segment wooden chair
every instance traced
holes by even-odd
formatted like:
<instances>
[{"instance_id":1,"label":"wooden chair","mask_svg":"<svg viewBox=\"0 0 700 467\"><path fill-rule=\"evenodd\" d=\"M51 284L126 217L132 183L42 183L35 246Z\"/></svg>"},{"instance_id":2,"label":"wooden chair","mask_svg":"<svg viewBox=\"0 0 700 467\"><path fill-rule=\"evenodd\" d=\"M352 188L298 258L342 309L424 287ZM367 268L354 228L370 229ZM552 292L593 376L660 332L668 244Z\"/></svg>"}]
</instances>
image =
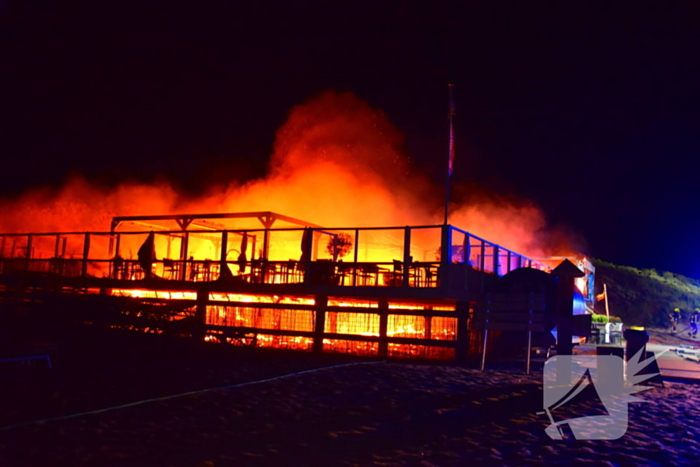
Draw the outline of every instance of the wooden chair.
<instances>
[{"instance_id":1,"label":"wooden chair","mask_svg":"<svg viewBox=\"0 0 700 467\"><path fill-rule=\"evenodd\" d=\"M425 269L425 277L423 283L425 287L438 287L439 271L439 266L428 265Z\"/></svg>"},{"instance_id":2,"label":"wooden chair","mask_svg":"<svg viewBox=\"0 0 700 467\"><path fill-rule=\"evenodd\" d=\"M212 269L212 261L208 260L204 260L202 264L202 269L201 273L203 282L204 281L211 281Z\"/></svg>"},{"instance_id":3,"label":"wooden chair","mask_svg":"<svg viewBox=\"0 0 700 467\"><path fill-rule=\"evenodd\" d=\"M193 281L192 282L200 280L199 278L201 267L200 268L200 263L194 260L192 256L188 261L189 269L189 281Z\"/></svg>"},{"instance_id":4,"label":"wooden chair","mask_svg":"<svg viewBox=\"0 0 700 467\"><path fill-rule=\"evenodd\" d=\"M177 279L177 264L175 260L169 259L163 259L163 279Z\"/></svg>"},{"instance_id":5,"label":"wooden chair","mask_svg":"<svg viewBox=\"0 0 700 467\"><path fill-rule=\"evenodd\" d=\"M285 283L296 283L301 282L302 277L301 272L298 267L298 261L291 259L286 263L285 278Z\"/></svg>"},{"instance_id":6,"label":"wooden chair","mask_svg":"<svg viewBox=\"0 0 700 467\"><path fill-rule=\"evenodd\" d=\"M379 267L375 264L371 264L369 265L365 265L360 267L358 274L358 285L368 286L369 285L378 285Z\"/></svg>"},{"instance_id":7,"label":"wooden chair","mask_svg":"<svg viewBox=\"0 0 700 467\"><path fill-rule=\"evenodd\" d=\"M113 258L112 262L113 270L113 278L118 279L124 279L125 273L125 261L118 255Z\"/></svg>"},{"instance_id":8,"label":"wooden chair","mask_svg":"<svg viewBox=\"0 0 700 467\"><path fill-rule=\"evenodd\" d=\"M353 264L344 264L341 259L336 265L336 284L339 285L344 286L346 281L346 277L350 278L352 276ZM350 286L352 283L350 279Z\"/></svg>"},{"instance_id":9,"label":"wooden chair","mask_svg":"<svg viewBox=\"0 0 700 467\"><path fill-rule=\"evenodd\" d=\"M403 263L398 260L393 260L393 276L391 286L398 286L402 285L403 279Z\"/></svg>"}]
</instances>

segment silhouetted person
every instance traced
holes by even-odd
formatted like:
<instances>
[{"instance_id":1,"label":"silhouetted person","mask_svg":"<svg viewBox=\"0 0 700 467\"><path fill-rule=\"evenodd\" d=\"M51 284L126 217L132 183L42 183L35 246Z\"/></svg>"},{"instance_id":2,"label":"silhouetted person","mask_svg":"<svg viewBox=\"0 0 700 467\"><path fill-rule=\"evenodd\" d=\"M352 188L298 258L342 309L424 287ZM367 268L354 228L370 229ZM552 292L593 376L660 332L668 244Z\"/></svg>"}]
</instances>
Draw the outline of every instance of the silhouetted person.
<instances>
[{"instance_id":1,"label":"silhouetted person","mask_svg":"<svg viewBox=\"0 0 700 467\"><path fill-rule=\"evenodd\" d=\"M690 335L694 338L697 335L698 331L698 324L700 320L700 309L696 308L689 318L691 329Z\"/></svg>"},{"instance_id":2,"label":"silhouetted person","mask_svg":"<svg viewBox=\"0 0 700 467\"><path fill-rule=\"evenodd\" d=\"M152 267L154 262L156 258L155 251L154 236L154 232L151 232L147 238L138 251L138 260L141 267L144 271L146 279L151 278L152 274Z\"/></svg>"},{"instance_id":3,"label":"silhouetted person","mask_svg":"<svg viewBox=\"0 0 700 467\"><path fill-rule=\"evenodd\" d=\"M113 273L115 278L119 279L123 279L122 275L124 268L124 262L123 258L119 255L116 255L113 259L113 267L114 269Z\"/></svg>"},{"instance_id":4,"label":"silhouetted person","mask_svg":"<svg viewBox=\"0 0 700 467\"><path fill-rule=\"evenodd\" d=\"M189 267L189 272L190 270L189 279L191 281L195 281L196 277L197 279L198 272L196 264L195 264L193 256L190 256L189 261L188 259Z\"/></svg>"}]
</instances>

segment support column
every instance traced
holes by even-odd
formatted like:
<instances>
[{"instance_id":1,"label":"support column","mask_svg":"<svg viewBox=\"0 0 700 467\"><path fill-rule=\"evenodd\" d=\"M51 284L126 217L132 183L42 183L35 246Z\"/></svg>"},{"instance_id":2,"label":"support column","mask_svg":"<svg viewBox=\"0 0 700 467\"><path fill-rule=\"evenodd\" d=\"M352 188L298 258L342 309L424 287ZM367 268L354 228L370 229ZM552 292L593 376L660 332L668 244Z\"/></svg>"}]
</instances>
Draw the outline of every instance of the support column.
<instances>
[{"instance_id":1,"label":"support column","mask_svg":"<svg viewBox=\"0 0 700 467\"><path fill-rule=\"evenodd\" d=\"M353 266L352 273L352 285L353 287L357 285L357 280L358 270L357 266L359 255L359 229L355 229L355 241L353 250L354 250Z\"/></svg>"},{"instance_id":2,"label":"support column","mask_svg":"<svg viewBox=\"0 0 700 467\"><path fill-rule=\"evenodd\" d=\"M439 287L444 290L450 287L449 280L449 271L448 271L451 261L451 255L452 235L451 226L447 225L443 225L441 235L441 262L439 274Z\"/></svg>"},{"instance_id":3,"label":"support column","mask_svg":"<svg viewBox=\"0 0 700 467\"><path fill-rule=\"evenodd\" d=\"M465 234L465 238L463 246L463 263L468 266L471 266L471 260L470 262L471 252L471 245L470 238L469 234Z\"/></svg>"},{"instance_id":4,"label":"support column","mask_svg":"<svg viewBox=\"0 0 700 467\"><path fill-rule=\"evenodd\" d=\"M201 342L205 342L206 328L207 304L209 300L209 290L199 289L196 293L196 307L195 318L196 322L193 335L195 341Z\"/></svg>"},{"instance_id":5,"label":"support column","mask_svg":"<svg viewBox=\"0 0 700 467\"><path fill-rule=\"evenodd\" d=\"M325 315L328 303L328 296L315 296L315 325L314 334L313 353L323 353L323 341L325 330Z\"/></svg>"},{"instance_id":6,"label":"support column","mask_svg":"<svg viewBox=\"0 0 700 467\"><path fill-rule=\"evenodd\" d=\"M484 273L485 267L485 244L483 240L481 241L480 254L480 261L479 270Z\"/></svg>"},{"instance_id":7,"label":"support column","mask_svg":"<svg viewBox=\"0 0 700 467\"><path fill-rule=\"evenodd\" d=\"M189 232L185 231L183 237L181 244L180 260L181 264L180 275L179 280L183 281L187 280L187 270L188 260L187 256L188 248L189 236Z\"/></svg>"},{"instance_id":8,"label":"support column","mask_svg":"<svg viewBox=\"0 0 700 467\"><path fill-rule=\"evenodd\" d=\"M84 241L83 256L82 260L81 277L87 277L87 270L89 254L90 244L90 234L85 232Z\"/></svg>"},{"instance_id":9,"label":"support column","mask_svg":"<svg viewBox=\"0 0 700 467\"><path fill-rule=\"evenodd\" d=\"M263 249L262 258L264 261L268 261L269 251L269 229L266 228L264 231Z\"/></svg>"},{"instance_id":10,"label":"support column","mask_svg":"<svg viewBox=\"0 0 700 467\"><path fill-rule=\"evenodd\" d=\"M493 245L493 269L494 273L498 276L500 276L499 259L500 254L500 250L498 246L497 245Z\"/></svg>"},{"instance_id":11,"label":"support column","mask_svg":"<svg viewBox=\"0 0 700 467\"><path fill-rule=\"evenodd\" d=\"M219 279L231 278L232 274L228 268L227 260L228 240L228 231L225 230L221 232L221 243L220 258L219 275Z\"/></svg>"},{"instance_id":12,"label":"support column","mask_svg":"<svg viewBox=\"0 0 700 467\"><path fill-rule=\"evenodd\" d=\"M305 228L302 238L302 258L300 258L300 264L303 268L304 274L304 283L308 285L313 282L313 274L311 270L312 266L312 250L314 241L313 240L313 230L309 228Z\"/></svg>"},{"instance_id":13,"label":"support column","mask_svg":"<svg viewBox=\"0 0 700 467\"><path fill-rule=\"evenodd\" d=\"M121 235L117 233L116 236L115 245L115 249L114 254L115 256L119 255L120 251Z\"/></svg>"},{"instance_id":14,"label":"support column","mask_svg":"<svg viewBox=\"0 0 700 467\"><path fill-rule=\"evenodd\" d=\"M380 338L378 348L378 356L385 359L388 355L388 319L389 309L387 301L381 301L378 303L379 323L379 332Z\"/></svg>"},{"instance_id":15,"label":"support column","mask_svg":"<svg viewBox=\"0 0 700 467\"><path fill-rule=\"evenodd\" d=\"M402 285L404 287L409 287L409 277L410 267L412 260L410 253L411 249L411 231L410 227L406 227L404 234L403 268Z\"/></svg>"}]
</instances>

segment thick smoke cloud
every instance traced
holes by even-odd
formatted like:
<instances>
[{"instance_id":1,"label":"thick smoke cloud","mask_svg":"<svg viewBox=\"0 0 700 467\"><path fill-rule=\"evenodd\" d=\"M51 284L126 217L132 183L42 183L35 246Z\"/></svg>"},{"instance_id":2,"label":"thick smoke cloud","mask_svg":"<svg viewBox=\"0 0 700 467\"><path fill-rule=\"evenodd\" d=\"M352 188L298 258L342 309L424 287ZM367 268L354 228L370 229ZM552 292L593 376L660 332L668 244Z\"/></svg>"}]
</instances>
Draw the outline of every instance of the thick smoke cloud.
<instances>
[{"instance_id":1,"label":"thick smoke cloud","mask_svg":"<svg viewBox=\"0 0 700 467\"><path fill-rule=\"evenodd\" d=\"M93 185L80 178L74 178L59 190L34 189L18 199L0 201L0 230L4 232L108 231L111 216L200 212L274 211L329 227L426 225L442 223L442 205L443 187L433 185L412 167L403 149L403 136L386 118L382 111L374 108L351 93L324 92L307 102L291 109L287 121L278 129L267 176L246 183L212 187L209 193L193 199L183 196L171 185L165 182L152 184L128 183L109 189ZM529 202L508 200L493 194L481 193L476 197L451 207L451 223L485 239L524 254L542 256L550 253L546 241L553 238L543 213ZM469 156L458 153L457 158Z\"/></svg>"}]
</instances>

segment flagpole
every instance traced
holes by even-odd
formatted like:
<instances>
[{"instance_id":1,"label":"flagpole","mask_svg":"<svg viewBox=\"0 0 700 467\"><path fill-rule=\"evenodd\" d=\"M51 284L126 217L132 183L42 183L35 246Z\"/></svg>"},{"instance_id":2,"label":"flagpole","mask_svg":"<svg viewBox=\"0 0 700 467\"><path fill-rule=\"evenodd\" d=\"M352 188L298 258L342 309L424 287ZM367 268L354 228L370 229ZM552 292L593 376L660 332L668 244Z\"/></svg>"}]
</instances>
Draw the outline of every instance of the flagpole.
<instances>
[{"instance_id":1,"label":"flagpole","mask_svg":"<svg viewBox=\"0 0 700 467\"><path fill-rule=\"evenodd\" d=\"M453 118L454 113L453 94L453 84L448 84L450 104L448 117L449 119L449 143L447 163L446 184L444 219L444 225L448 224L450 192L450 181L453 168L454 150Z\"/></svg>"},{"instance_id":2,"label":"flagpole","mask_svg":"<svg viewBox=\"0 0 700 467\"><path fill-rule=\"evenodd\" d=\"M606 315L609 321L610 314L609 316L608 296L607 291L607 287L605 283L604 284L604 295L605 303Z\"/></svg>"}]
</instances>

